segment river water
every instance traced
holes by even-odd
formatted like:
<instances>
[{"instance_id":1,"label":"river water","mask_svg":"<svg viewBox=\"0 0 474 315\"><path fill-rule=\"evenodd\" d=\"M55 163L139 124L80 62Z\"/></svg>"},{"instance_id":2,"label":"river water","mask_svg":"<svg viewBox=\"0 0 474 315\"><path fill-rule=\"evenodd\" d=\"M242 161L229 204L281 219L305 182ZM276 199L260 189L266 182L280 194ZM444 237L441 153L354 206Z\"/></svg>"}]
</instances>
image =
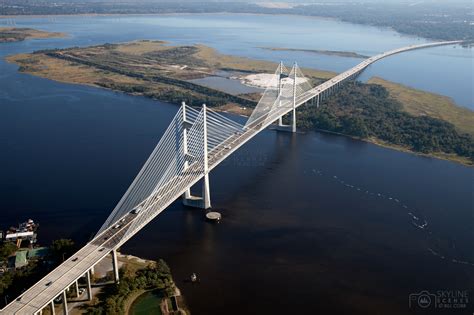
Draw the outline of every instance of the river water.
<instances>
[{"instance_id":1,"label":"river water","mask_svg":"<svg viewBox=\"0 0 474 315\"><path fill-rule=\"evenodd\" d=\"M244 146L211 174L211 195L213 207L223 213L223 221L216 225L205 222L202 211L185 208L177 201L124 246L124 252L152 259L163 258L168 262L193 314L295 314L301 312L340 314L410 314L407 301L410 294L425 290L467 290L474 296L474 258L473 169L449 162L416 156L337 136L311 132L293 135L267 130ZM81 244L94 234L133 179L177 110L177 106L90 87L65 84L17 73L17 67L0 60L0 226L4 229L30 217L40 222L39 240L44 244L55 238L71 237ZM69 33L69 38L27 41L0 45L0 56L46 48L80 46L137 39L160 39L181 44L200 43L212 46L225 53L271 60L298 61L301 66L341 71L357 63L359 59L294 52L270 52L257 48L262 46L355 51L368 56L392 48L425 41L387 30L326 20L280 16L228 15L172 15L162 16L17 18L17 25ZM458 47L440 47L391 57L369 68L364 77L375 75L452 97L458 104L472 108L472 50ZM201 277L201 284L192 286L184 281L194 271Z\"/></svg>"}]
</instances>

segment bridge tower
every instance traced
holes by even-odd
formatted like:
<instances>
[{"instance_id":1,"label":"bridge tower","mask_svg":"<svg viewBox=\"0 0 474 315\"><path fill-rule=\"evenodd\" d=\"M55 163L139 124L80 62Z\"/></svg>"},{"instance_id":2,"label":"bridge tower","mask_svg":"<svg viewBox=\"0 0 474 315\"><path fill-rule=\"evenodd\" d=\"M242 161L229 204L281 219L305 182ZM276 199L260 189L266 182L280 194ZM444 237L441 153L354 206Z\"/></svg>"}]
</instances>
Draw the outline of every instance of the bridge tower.
<instances>
[{"instance_id":1,"label":"bridge tower","mask_svg":"<svg viewBox=\"0 0 474 315\"><path fill-rule=\"evenodd\" d=\"M277 130L282 131L289 131L295 134L296 130L296 105L297 83L297 64L295 61L293 68L291 72L293 73L292 80L292 118L291 125L285 125L282 120L282 116L279 117ZM281 105L281 100L284 96L282 94L283 90L282 85L283 69L283 63L281 62L279 67L280 69L280 73L278 83L278 96L279 108Z\"/></svg>"},{"instance_id":2,"label":"bridge tower","mask_svg":"<svg viewBox=\"0 0 474 315\"><path fill-rule=\"evenodd\" d=\"M295 61L294 66L294 71L293 82L293 101L292 120L292 132L295 133L296 131L296 98L297 88L296 90L297 84L297 64Z\"/></svg>"},{"instance_id":3,"label":"bridge tower","mask_svg":"<svg viewBox=\"0 0 474 315\"><path fill-rule=\"evenodd\" d=\"M203 173L204 173L202 189L202 197L192 195L189 187L185 192L182 197L183 204L186 206L204 209L208 209L211 208L210 193L209 177L208 154L207 124L207 108L205 104L203 104L203 150L204 160ZM186 119L186 106L184 102L182 102L183 122L183 142L184 154L185 158L184 171L190 166L187 160L189 156L188 150L187 135L187 131L191 126Z\"/></svg>"},{"instance_id":4,"label":"bridge tower","mask_svg":"<svg viewBox=\"0 0 474 315\"><path fill-rule=\"evenodd\" d=\"M282 85L282 79L284 66L282 61L281 61L279 67L278 87L277 89L278 91L278 103L279 101L278 107L281 107L281 103ZM278 122L278 126L280 127L284 127L282 116L280 116Z\"/></svg>"}]
</instances>

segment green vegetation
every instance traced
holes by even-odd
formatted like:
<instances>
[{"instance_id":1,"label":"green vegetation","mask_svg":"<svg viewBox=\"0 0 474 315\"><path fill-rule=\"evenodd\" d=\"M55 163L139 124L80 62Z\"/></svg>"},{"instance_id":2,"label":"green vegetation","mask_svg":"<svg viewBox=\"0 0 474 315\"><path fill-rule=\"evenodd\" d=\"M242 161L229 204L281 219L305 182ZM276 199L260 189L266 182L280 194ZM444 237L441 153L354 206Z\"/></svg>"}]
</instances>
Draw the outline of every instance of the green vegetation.
<instances>
[{"instance_id":1,"label":"green vegetation","mask_svg":"<svg viewBox=\"0 0 474 315\"><path fill-rule=\"evenodd\" d=\"M375 142L380 141L416 152L444 156L453 154L466 159L474 163L474 143L470 135L459 133L452 124L438 119L425 116L414 116L404 111L402 105L397 101L389 96L388 90L379 85L351 82L331 97L318 109L314 106L304 106L298 116L299 124L308 129L319 129L371 140Z\"/></svg>"},{"instance_id":2,"label":"green vegetation","mask_svg":"<svg viewBox=\"0 0 474 315\"><path fill-rule=\"evenodd\" d=\"M15 254L16 249L17 249L14 243L10 242L3 242L0 246L0 261L6 261L10 255L11 256L14 252Z\"/></svg>"},{"instance_id":3,"label":"green vegetation","mask_svg":"<svg viewBox=\"0 0 474 315\"><path fill-rule=\"evenodd\" d=\"M391 97L399 101L403 106L403 110L415 116L427 116L443 120L453 124L460 133L467 133L474 137L474 111L460 106L456 105L453 100L448 97L428 92L415 89L376 77L371 79L367 82L380 85L387 89Z\"/></svg>"},{"instance_id":4,"label":"green vegetation","mask_svg":"<svg viewBox=\"0 0 474 315\"><path fill-rule=\"evenodd\" d=\"M146 40L120 44L109 44L87 47L40 51L30 54L21 54L8 57L9 61L19 64L22 71L56 80L73 83L89 84L178 104L184 101L191 105L201 105L202 103L239 114L249 114L261 95L251 94L235 96L190 82L190 79L205 77L224 70L234 73L250 73L273 72L276 65L268 62L218 54L208 47L200 45L192 46L169 46L159 41L150 41ZM392 147L436 156L468 164L472 164L472 137L463 133L472 133L473 113L466 109L462 110L445 97L411 89L378 79L377 83L384 85L387 89L379 85L352 84L338 91L337 95L330 99L329 104L316 111L314 107L302 109L303 125L310 129L320 129L349 135ZM308 69L303 69L314 87L335 74Z\"/></svg>"},{"instance_id":5,"label":"green vegetation","mask_svg":"<svg viewBox=\"0 0 474 315\"><path fill-rule=\"evenodd\" d=\"M5 302L5 297L8 297L6 301L10 301L21 293L25 289L37 282L53 268L63 262L63 259L66 259L74 252L75 246L73 241L69 239L60 239L58 240L54 240L49 248L48 253L45 257L39 256L33 257L28 259L28 264L25 266L16 270L10 269L0 275L0 306ZM13 242L4 242L0 244L0 267L7 269L8 258L18 250Z\"/></svg>"},{"instance_id":6,"label":"green vegetation","mask_svg":"<svg viewBox=\"0 0 474 315\"><path fill-rule=\"evenodd\" d=\"M53 241L50 247L50 259L58 263L60 263L72 255L75 251L75 245L72 239L59 239Z\"/></svg>"},{"instance_id":7,"label":"green vegetation","mask_svg":"<svg viewBox=\"0 0 474 315\"><path fill-rule=\"evenodd\" d=\"M134 271L130 269L124 268L120 270L121 275L121 279L119 283L104 288L99 297L100 303L90 306L86 310L86 314L94 315L111 314L125 314L125 308L128 297L136 295L136 293L152 290L163 297L168 297L174 294L175 287L172 278L170 269L162 259L155 264L150 265L145 268Z\"/></svg>"}]
</instances>

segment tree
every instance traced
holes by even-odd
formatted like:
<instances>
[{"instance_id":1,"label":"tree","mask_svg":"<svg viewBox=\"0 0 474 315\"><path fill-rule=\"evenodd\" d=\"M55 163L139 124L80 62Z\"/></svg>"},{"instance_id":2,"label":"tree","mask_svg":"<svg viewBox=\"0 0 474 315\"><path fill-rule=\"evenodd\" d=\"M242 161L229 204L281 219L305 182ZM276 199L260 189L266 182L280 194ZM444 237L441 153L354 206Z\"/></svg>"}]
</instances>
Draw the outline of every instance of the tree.
<instances>
[{"instance_id":1,"label":"tree","mask_svg":"<svg viewBox=\"0 0 474 315\"><path fill-rule=\"evenodd\" d=\"M74 243L71 239L59 239L53 241L50 247L52 258L57 261L62 261L71 256L71 255L74 251L75 244Z\"/></svg>"},{"instance_id":2,"label":"tree","mask_svg":"<svg viewBox=\"0 0 474 315\"><path fill-rule=\"evenodd\" d=\"M9 256L10 256L15 252L17 248L16 248L15 244L14 244L10 242L4 242L0 247L0 261L2 261L7 260Z\"/></svg>"}]
</instances>

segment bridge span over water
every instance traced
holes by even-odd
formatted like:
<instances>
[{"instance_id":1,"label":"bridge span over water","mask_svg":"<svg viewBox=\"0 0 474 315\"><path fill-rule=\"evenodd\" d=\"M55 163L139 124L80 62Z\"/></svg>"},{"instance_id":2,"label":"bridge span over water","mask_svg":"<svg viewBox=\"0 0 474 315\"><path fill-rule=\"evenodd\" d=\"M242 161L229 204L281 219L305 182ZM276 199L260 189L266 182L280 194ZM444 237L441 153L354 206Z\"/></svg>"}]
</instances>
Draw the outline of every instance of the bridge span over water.
<instances>
[{"instance_id":1,"label":"bridge span over water","mask_svg":"<svg viewBox=\"0 0 474 315\"><path fill-rule=\"evenodd\" d=\"M209 180L209 172L235 151L265 128L276 122L279 130L296 131L296 108L310 101L316 106L343 83L354 78L370 65L383 58L406 51L444 45L458 44L462 41L445 41L404 47L383 53L369 58L352 68L315 87L311 86L296 64L289 72L281 63L269 82L268 87L245 125L241 125L204 106L199 111L183 103L159 142L133 182L94 238L68 259L0 311L0 315L11 315L42 314L44 308L51 308L54 315L54 300L61 295L64 314L68 314L66 290L72 287L78 288L78 279L85 277L88 300L92 298L91 283L90 279L94 266L106 256L111 254L115 278L117 282L119 278L116 250L171 204L180 197L186 205L207 209L211 207ZM202 196L192 196L189 188L201 181L203 185ZM282 117L288 113L292 116L291 125L283 125Z\"/></svg>"}]
</instances>

